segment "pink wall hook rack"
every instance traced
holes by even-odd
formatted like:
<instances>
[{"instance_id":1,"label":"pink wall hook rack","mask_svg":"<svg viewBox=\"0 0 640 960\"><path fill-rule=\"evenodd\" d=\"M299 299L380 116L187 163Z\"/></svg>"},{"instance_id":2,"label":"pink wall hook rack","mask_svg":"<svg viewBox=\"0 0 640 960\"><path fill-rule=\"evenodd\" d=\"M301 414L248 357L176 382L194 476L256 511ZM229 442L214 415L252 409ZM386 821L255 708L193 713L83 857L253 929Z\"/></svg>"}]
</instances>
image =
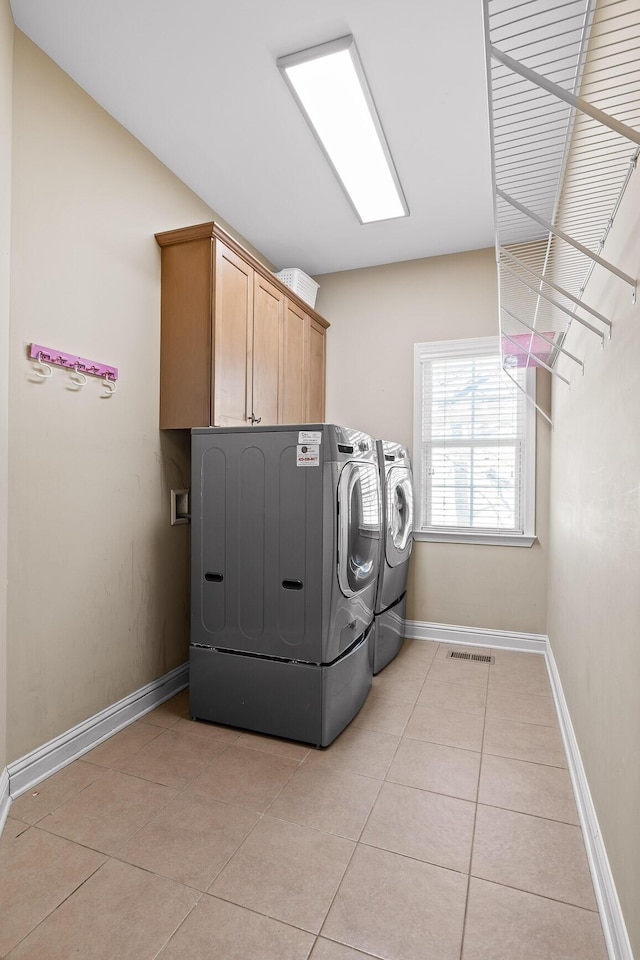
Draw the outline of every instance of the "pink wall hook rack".
<instances>
[{"instance_id":1,"label":"pink wall hook rack","mask_svg":"<svg viewBox=\"0 0 640 960\"><path fill-rule=\"evenodd\" d=\"M29 359L64 367L70 370L85 374L108 379L114 382L118 380L118 371L116 367L60 351L41 345L33 343L29 345Z\"/></svg>"}]
</instances>

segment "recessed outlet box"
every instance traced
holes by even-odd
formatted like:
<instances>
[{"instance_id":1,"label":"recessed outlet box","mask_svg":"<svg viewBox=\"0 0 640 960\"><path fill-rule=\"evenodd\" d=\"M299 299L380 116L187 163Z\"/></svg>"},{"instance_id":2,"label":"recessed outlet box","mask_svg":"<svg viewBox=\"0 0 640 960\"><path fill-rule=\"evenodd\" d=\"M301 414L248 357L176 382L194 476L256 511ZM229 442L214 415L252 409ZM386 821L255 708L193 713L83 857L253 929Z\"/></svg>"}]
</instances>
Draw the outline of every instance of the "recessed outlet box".
<instances>
[{"instance_id":1,"label":"recessed outlet box","mask_svg":"<svg viewBox=\"0 0 640 960\"><path fill-rule=\"evenodd\" d=\"M171 525L187 523L190 521L189 504L189 489L177 490L171 489Z\"/></svg>"}]
</instances>

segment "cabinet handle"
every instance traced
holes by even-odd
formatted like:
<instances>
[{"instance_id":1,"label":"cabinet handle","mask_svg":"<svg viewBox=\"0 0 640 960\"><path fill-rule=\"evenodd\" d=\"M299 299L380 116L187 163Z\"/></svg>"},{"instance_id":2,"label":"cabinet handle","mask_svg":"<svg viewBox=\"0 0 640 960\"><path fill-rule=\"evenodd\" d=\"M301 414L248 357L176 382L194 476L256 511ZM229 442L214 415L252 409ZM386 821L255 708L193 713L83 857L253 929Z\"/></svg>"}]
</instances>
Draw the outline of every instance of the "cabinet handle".
<instances>
[{"instance_id":1,"label":"cabinet handle","mask_svg":"<svg viewBox=\"0 0 640 960\"><path fill-rule=\"evenodd\" d=\"M249 419L252 424L256 424L260 423L262 418L251 415Z\"/></svg>"}]
</instances>

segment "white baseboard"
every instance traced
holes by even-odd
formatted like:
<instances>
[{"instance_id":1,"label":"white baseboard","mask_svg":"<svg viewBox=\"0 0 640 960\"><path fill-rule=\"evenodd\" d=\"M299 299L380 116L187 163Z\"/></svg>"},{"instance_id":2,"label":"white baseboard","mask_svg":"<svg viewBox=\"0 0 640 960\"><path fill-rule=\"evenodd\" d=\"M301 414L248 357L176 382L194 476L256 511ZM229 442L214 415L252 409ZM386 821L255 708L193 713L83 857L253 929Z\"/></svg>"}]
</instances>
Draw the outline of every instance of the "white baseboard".
<instances>
[{"instance_id":1,"label":"white baseboard","mask_svg":"<svg viewBox=\"0 0 640 960\"><path fill-rule=\"evenodd\" d=\"M576 738L552 649L547 643L546 660L574 791L606 944L610 960L633 960L633 955L616 889Z\"/></svg>"},{"instance_id":2,"label":"white baseboard","mask_svg":"<svg viewBox=\"0 0 640 960\"><path fill-rule=\"evenodd\" d=\"M0 773L0 836L2 833L7 817L11 801L9 789L9 776L7 768L4 768Z\"/></svg>"},{"instance_id":3,"label":"white baseboard","mask_svg":"<svg viewBox=\"0 0 640 960\"><path fill-rule=\"evenodd\" d=\"M34 785L58 771L134 721L138 719L186 687L188 683L188 664L183 664L116 703L7 766L9 794L10 798L16 798ZM0 825L2 822L2 780L0 776Z\"/></svg>"},{"instance_id":4,"label":"white baseboard","mask_svg":"<svg viewBox=\"0 0 640 960\"><path fill-rule=\"evenodd\" d=\"M454 643L506 649L544 654L546 651L547 639L546 635L514 632L482 628L407 620L405 630L405 636L412 639L434 640L449 643Z\"/></svg>"}]
</instances>

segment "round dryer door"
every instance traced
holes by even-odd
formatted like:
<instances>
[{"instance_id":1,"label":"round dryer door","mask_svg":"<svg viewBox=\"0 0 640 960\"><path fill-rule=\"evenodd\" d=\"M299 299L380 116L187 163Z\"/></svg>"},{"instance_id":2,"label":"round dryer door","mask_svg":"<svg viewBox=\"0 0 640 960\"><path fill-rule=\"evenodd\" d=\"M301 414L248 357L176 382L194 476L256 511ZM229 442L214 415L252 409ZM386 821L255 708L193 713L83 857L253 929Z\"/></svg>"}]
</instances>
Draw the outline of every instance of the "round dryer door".
<instances>
[{"instance_id":1,"label":"round dryer door","mask_svg":"<svg viewBox=\"0 0 640 960\"><path fill-rule=\"evenodd\" d=\"M378 470L373 463L349 461L344 466L340 475L338 490L339 516L338 558L338 576L340 587L345 596L354 597L377 579L381 528L381 512Z\"/></svg>"},{"instance_id":2,"label":"round dryer door","mask_svg":"<svg viewBox=\"0 0 640 960\"><path fill-rule=\"evenodd\" d=\"M386 476L386 521L385 550L387 563L393 567L407 560L410 555L412 547L413 519L413 489L410 471L405 467L394 467L390 468Z\"/></svg>"}]
</instances>

